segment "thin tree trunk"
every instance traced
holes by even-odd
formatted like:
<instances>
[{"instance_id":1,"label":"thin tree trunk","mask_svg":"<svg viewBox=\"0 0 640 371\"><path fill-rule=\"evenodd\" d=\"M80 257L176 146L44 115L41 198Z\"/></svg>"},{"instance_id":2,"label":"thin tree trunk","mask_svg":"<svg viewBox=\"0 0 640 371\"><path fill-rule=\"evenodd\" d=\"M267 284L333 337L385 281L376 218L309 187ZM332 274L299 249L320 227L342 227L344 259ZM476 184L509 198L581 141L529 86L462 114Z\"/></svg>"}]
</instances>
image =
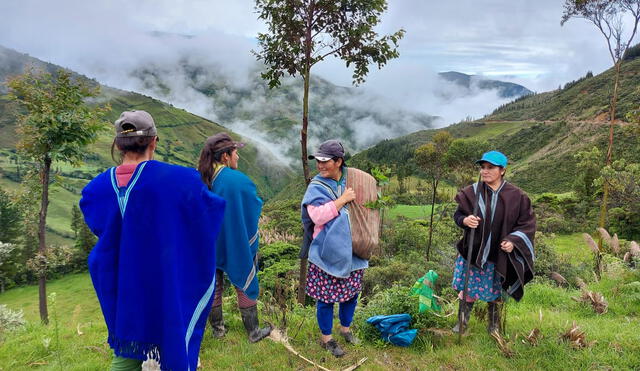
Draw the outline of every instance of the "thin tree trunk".
<instances>
[{"instance_id":1,"label":"thin tree trunk","mask_svg":"<svg viewBox=\"0 0 640 371\"><path fill-rule=\"evenodd\" d=\"M614 127L618 96L619 82L620 77L621 61L618 61L615 66L615 79L612 100L611 98L610 113L609 138L607 155L606 159L605 166L609 165L611 163L613 147Z\"/></svg>"},{"instance_id":2,"label":"thin tree trunk","mask_svg":"<svg viewBox=\"0 0 640 371\"><path fill-rule=\"evenodd\" d=\"M609 130L608 147L605 162L605 166L610 165L612 160L615 118L616 112L618 95L620 72L622 61L618 61L615 65L615 69L614 88L610 104L609 125ZM600 211L599 220L598 224L600 228L605 228L606 224L606 218L608 210L609 186L608 182L605 181L603 185L603 196ZM601 271L601 255L598 251L596 255L595 264L595 269L597 278L600 279ZM602 236L598 240L599 251L602 252L603 244Z\"/></svg>"},{"instance_id":3,"label":"thin tree trunk","mask_svg":"<svg viewBox=\"0 0 640 371\"><path fill-rule=\"evenodd\" d=\"M618 95L619 79L621 61L615 64L615 79L613 93L610 106L609 129L608 147L605 162L605 166L611 165L613 146L614 126L617 102ZM603 190L603 198L602 200L599 218L599 227L605 228L609 190L608 183L604 181Z\"/></svg>"},{"instance_id":4,"label":"thin tree trunk","mask_svg":"<svg viewBox=\"0 0 640 371\"><path fill-rule=\"evenodd\" d=\"M429 261L431 242L432 244L433 224L434 209L435 207L436 193L438 185L438 180L434 178L431 208L429 231L429 233L428 242L426 252L426 257L427 261Z\"/></svg>"},{"instance_id":5,"label":"thin tree trunk","mask_svg":"<svg viewBox=\"0 0 640 371\"><path fill-rule=\"evenodd\" d=\"M301 156L304 180L307 187L311 181L310 177L308 163L307 140L308 117L309 109L309 101L310 67L311 50L312 46L311 41L311 23L313 16L313 2L310 6L309 16L307 22L305 41L305 63L303 76L304 80L303 107L303 111L301 135ZM298 292L297 298L299 303L304 306L305 300L305 287L307 271L307 258L301 258L300 263L300 268Z\"/></svg>"},{"instance_id":6,"label":"thin tree trunk","mask_svg":"<svg viewBox=\"0 0 640 371\"><path fill-rule=\"evenodd\" d=\"M47 154L44 159L44 165L41 172L41 179L42 189L38 228L39 254L44 255L46 254L46 249L45 230L48 205L48 192L50 172L51 163L51 159ZM39 309L41 320L43 324L48 324L48 314L46 288L46 271L40 272L39 281Z\"/></svg>"}]
</instances>

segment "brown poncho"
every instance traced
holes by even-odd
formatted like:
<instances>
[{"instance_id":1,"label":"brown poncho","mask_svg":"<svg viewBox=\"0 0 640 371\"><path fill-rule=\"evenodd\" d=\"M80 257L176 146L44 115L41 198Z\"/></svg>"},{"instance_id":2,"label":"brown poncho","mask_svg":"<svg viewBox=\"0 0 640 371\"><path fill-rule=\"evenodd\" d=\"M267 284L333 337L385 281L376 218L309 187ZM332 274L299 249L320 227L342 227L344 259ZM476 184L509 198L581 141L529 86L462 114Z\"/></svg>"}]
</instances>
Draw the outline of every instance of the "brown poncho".
<instances>
[{"instance_id":1,"label":"brown poncho","mask_svg":"<svg viewBox=\"0 0 640 371\"><path fill-rule=\"evenodd\" d=\"M479 188L480 201L479 206L479 215L482 219L478 228L472 229L465 227L464 237L457 244L457 251L466 259L468 243L470 232L475 231L474 244L471 263L482 270L487 261L494 263L496 272L502 279L502 288L516 300L520 300L524 293L523 286L533 278L534 270L533 263L535 259L533 244L536 227L536 219L531 207L531 203L527 195L517 187L504 181L499 189L494 191L482 182ZM474 184L467 187L457 194L455 199L458 204L458 208L454 216L456 223L462 227L462 218L472 214L474 205L476 201L475 192L478 184ZM500 244L504 239L513 243L514 249L510 254L501 250Z\"/></svg>"}]
</instances>

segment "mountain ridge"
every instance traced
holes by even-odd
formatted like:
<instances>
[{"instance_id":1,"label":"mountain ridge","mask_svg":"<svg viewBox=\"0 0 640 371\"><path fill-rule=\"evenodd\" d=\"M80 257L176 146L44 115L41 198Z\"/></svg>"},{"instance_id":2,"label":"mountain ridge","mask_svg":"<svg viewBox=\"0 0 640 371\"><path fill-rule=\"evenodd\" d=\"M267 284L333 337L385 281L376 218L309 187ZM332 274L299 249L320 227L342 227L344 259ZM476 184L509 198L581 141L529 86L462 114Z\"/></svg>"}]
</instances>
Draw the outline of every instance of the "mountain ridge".
<instances>
[{"instance_id":1,"label":"mountain ridge","mask_svg":"<svg viewBox=\"0 0 640 371\"><path fill-rule=\"evenodd\" d=\"M470 75L455 71L439 72L438 76L445 80L456 84L467 89L470 89L474 86L482 90L498 90L498 95L502 98L515 98L531 94L534 92L519 84L484 78L483 76L475 75Z\"/></svg>"}]
</instances>

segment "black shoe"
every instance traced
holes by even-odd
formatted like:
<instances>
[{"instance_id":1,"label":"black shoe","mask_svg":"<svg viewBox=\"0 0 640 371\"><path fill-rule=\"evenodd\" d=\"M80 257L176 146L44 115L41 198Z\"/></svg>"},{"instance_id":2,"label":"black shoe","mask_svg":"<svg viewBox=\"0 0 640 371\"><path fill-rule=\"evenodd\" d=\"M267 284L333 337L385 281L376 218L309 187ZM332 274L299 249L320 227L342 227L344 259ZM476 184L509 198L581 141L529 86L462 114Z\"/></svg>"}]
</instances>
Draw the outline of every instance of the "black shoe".
<instances>
[{"instance_id":1,"label":"black shoe","mask_svg":"<svg viewBox=\"0 0 640 371\"><path fill-rule=\"evenodd\" d=\"M345 332L339 331L341 336L345 339L346 342L351 344L355 345L360 343L359 339L355 337L352 331Z\"/></svg>"},{"instance_id":2,"label":"black shoe","mask_svg":"<svg viewBox=\"0 0 640 371\"><path fill-rule=\"evenodd\" d=\"M470 316L471 311L474 304L474 302L464 302L461 300L459 301L458 321L452 330L455 333L462 333L466 332L467 327Z\"/></svg>"},{"instance_id":3,"label":"black shoe","mask_svg":"<svg viewBox=\"0 0 640 371\"><path fill-rule=\"evenodd\" d=\"M256 305L246 308L240 308L243 323L249 337L249 341L252 343L258 342L266 337L271 333L272 327L269 323L267 327L259 328L258 313Z\"/></svg>"},{"instance_id":4,"label":"black shoe","mask_svg":"<svg viewBox=\"0 0 640 371\"><path fill-rule=\"evenodd\" d=\"M326 343L321 340L320 341L320 345L325 349L329 351L333 355L338 358L342 357L345 353L343 349L341 347L335 340L336 339L332 339L327 342Z\"/></svg>"},{"instance_id":5,"label":"black shoe","mask_svg":"<svg viewBox=\"0 0 640 371\"><path fill-rule=\"evenodd\" d=\"M211 311L208 318L208 321L212 328L212 333L215 338L222 338L225 336L226 330L224 323L222 309L222 305L212 307Z\"/></svg>"},{"instance_id":6,"label":"black shoe","mask_svg":"<svg viewBox=\"0 0 640 371\"><path fill-rule=\"evenodd\" d=\"M496 302L488 302L488 325L487 330L489 334L496 332L500 333L500 305Z\"/></svg>"}]
</instances>

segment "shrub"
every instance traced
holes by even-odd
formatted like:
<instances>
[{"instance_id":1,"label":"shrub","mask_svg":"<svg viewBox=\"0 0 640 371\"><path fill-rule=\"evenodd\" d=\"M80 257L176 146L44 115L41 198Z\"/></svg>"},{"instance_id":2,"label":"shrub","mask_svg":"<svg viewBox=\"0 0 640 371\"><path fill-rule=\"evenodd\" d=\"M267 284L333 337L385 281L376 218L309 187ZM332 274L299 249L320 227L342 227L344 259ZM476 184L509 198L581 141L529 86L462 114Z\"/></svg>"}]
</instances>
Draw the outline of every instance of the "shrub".
<instances>
[{"instance_id":1,"label":"shrub","mask_svg":"<svg viewBox=\"0 0 640 371\"><path fill-rule=\"evenodd\" d=\"M576 219L577 215L584 215L584 205L580 205L576 197L572 195L568 196L549 193L544 193L534 200L533 207L536 214L538 230L547 233L572 233L584 228L584 225L580 225Z\"/></svg>"},{"instance_id":2,"label":"shrub","mask_svg":"<svg viewBox=\"0 0 640 371\"><path fill-rule=\"evenodd\" d=\"M383 241L384 251L389 255L394 255L401 252L405 253L409 251L418 251L426 247L427 241L428 229L425 225L425 221L414 220L416 221L402 221L398 223L392 228L386 231L387 233L382 236Z\"/></svg>"},{"instance_id":3,"label":"shrub","mask_svg":"<svg viewBox=\"0 0 640 371\"><path fill-rule=\"evenodd\" d=\"M271 244L261 247L260 252L260 264L259 280L262 287L267 290L274 290L278 284L289 276L298 269L298 255L299 249L297 246L283 242L276 242Z\"/></svg>"},{"instance_id":4,"label":"shrub","mask_svg":"<svg viewBox=\"0 0 640 371\"><path fill-rule=\"evenodd\" d=\"M23 317L23 311L13 311L3 304L0 304L0 336L4 333L12 331L23 327L26 323Z\"/></svg>"},{"instance_id":5,"label":"shrub","mask_svg":"<svg viewBox=\"0 0 640 371\"><path fill-rule=\"evenodd\" d=\"M302 237L302 226L300 216L300 205L299 200L282 200L267 203L263 210L263 219L264 217L262 228L273 231L279 234Z\"/></svg>"},{"instance_id":6,"label":"shrub","mask_svg":"<svg viewBox=\"0 0 640 371\"><path fill-rule=\"evenodd\" d=\"M356 311L355 320L359 324L358 329L360 337L369 341L375 341L381 337L378 331L374 326L365 323L369 317L377 315L386 315L407 313L412 316L412 322L411 327L419 330L419 337L424 341L428 341L429 336L425 329L435 327L442 328L447 327L447 319L437 316L431 312L418 313L419 307L417 296L409 296L411 285L407 286L396 285L385 290L375 294L362 309Z\"/></svg>"},{"instance_id":7,"label":"shrub","mask_svg":"<svg viewBox=\"0 0 640 371\"><path fill-rule=\"evenodd\" d=\"M550 277L551 272L556 272L563 276L570 284L577 286L577 282L578 278L583 279L591 277L592 266L590 262L579 262L572 260L570 256L559 256L552 245L550 240L553 235L549 235L542 232L537 232L535 239L535 251L536 259L534 265L534 269L536 277Z\"/></svg>"},{"instance_id":8,"label":"shrub","mask_svg":"<svg viewBox=\"0 0 640 371\"><path fill-rule=\"evenodd\" d=\"M558 272L560 265L559 258L555 250L549 243L549 237L542 232L537 232L535 236L535 251L536 259L534 268L536 276L541 276L548 277L551 272Z\"/></svg>"},{"instance_id":9,"label":"shrub","mask_svg":"<svg viewBox=\"0 0 640 371\"><path fill-rule=\"evenodd\" d=\"M276 242L261 247L259 251L260 259L260 265L261 269L265 269L270 266L280 261L286 260L290 260L297 261L300 248L287 242Z\"/></svg>"},{"instance_id":10,"label":"shrub","mask_svg":"<svg viewBox=\"0 0 640 371\"><path fill-rule=\"evenodd\" d=\"M297 261L285 260L283 261L279 261L259 272L259 282L263 289L273 292L280 283L286 281L288 277L294 275L298 268Z\"/></svg>"},{"instance_id":11,"label":"shrub","mask_svg":"<svg viewBox=\"0 0 640 371\"><path fill-rule=\"evenodd\" d=\"M368 296L386 289L390 286L396 284L410 287L419 278L428 270L425 270L424 258L414 251L407 256L398 255L391 258L383 258L379 260L370 261L370 268L366 270L363 279L363 296Z\"/></svg>"}]
</instances>

